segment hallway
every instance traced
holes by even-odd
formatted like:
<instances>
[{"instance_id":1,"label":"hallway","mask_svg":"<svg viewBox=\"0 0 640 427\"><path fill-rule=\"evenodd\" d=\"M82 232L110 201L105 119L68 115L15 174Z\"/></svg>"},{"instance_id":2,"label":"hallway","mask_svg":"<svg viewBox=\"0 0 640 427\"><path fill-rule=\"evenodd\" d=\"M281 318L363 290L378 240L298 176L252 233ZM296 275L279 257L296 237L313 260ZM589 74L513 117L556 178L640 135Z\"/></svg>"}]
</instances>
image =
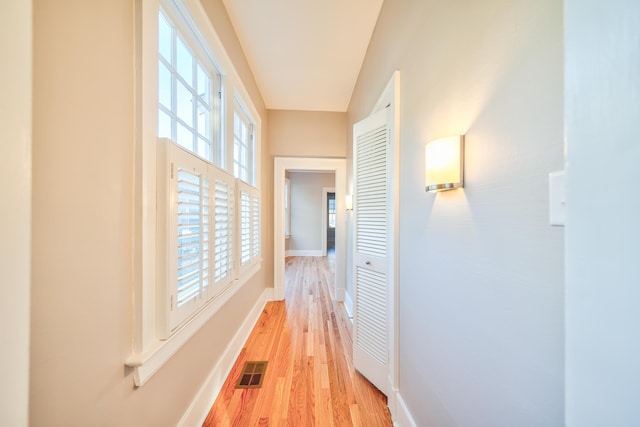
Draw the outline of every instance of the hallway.
<instances>
[{"instance_id":1,"label":"hallway","mask_svg":"<svg viewBox=\"0 0 640 427\"><path fill-rule=\"evenodd\" d=\"M328 257L287 257L285 276L286 300L268 303L235 364L203 426L232 426L279 425L302 426L324 425L333 426L392 426L384 396L353 369L352 362L352 327L343 305L332 302L328 290L333 277L334 256L331 252ZM258 389L234 389L245 361L269 361L262 387Z\"/></svg>"}]
</instances>

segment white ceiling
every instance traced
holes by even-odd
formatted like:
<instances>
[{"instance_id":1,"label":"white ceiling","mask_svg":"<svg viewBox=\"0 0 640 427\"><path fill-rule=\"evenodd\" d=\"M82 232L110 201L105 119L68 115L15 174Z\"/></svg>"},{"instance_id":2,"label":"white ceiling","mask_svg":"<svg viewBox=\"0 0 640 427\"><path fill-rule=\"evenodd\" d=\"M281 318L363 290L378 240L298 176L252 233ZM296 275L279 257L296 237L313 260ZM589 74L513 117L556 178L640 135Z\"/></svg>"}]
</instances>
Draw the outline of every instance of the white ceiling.
<instances>
[{"instance_id":1,"label":"white ceiling","mask_svg":"<svg viewBox=\"0 0 640 427\"><path fill-rule=\"evenodd\" d=\"M383 0L223 0L268 109L327 111L346 111L374 28L382 5Z\"/></svg>"}]
</instances>

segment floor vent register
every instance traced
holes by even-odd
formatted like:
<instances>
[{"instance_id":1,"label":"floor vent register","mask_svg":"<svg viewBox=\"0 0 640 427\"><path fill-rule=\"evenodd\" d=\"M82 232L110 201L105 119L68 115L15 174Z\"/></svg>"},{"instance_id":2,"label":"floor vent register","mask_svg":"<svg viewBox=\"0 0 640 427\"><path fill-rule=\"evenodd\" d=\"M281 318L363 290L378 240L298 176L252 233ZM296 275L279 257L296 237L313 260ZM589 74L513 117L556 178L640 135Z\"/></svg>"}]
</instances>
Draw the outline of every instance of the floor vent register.
<instances>
[{"instance_id":1,"label":"floor vent register","mask_svg":"<svg viewBox=\"0 0 640 427\"><path fill-rule=\"evenodd\" d=\"M267 365L268 361L249 361L246 362L242 371L240 377L236 386L237 389L242 388L260 388L262 384L266 370Z\"/></svg>"}]
</instances>

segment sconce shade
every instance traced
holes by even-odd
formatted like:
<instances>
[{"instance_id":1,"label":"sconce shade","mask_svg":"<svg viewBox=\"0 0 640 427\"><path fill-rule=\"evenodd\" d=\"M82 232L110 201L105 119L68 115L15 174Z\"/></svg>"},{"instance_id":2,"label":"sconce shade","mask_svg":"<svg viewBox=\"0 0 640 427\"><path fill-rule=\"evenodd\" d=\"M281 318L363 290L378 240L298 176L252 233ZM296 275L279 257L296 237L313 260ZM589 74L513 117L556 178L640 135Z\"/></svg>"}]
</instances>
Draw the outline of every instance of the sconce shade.
<instances>
[{"instance_id":1,"label":"sconce shade","mask_svg":"<svg viewBox=\"0 0 640 427\"><path fill-rule=\"evenodd\" d=\"M347 194L346 197L346 209L349 210L353 210L353 198L352 194Z\"/></svg>"},{"instance_id":2,"label":"sconce shade","mask_svg":"<svg viewBox=\"0 0 640 427\"><path fill-rule=\"evenodd\" d=\"M454 136L437 139L426 144L425 149L426 184L425 188L427 192L435 192L455 189L463 187L464 149L464 136Z\"/></svg>"}]
</instances>

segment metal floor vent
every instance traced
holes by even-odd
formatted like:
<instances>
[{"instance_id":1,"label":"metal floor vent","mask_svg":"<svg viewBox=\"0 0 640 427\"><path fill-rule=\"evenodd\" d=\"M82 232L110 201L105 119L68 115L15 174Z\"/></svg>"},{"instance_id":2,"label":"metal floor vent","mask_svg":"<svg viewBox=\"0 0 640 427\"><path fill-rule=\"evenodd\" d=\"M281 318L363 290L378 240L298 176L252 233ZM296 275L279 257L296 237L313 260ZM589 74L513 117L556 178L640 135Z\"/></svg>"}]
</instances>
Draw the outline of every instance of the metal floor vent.
<instances>
[{"instance_id":1,"label":"metal floor vent","mask_svg":"<svg viewBox=\"0 0 640 427\"><path fill-rule=\"evenodd\" d=\"M242 371L239 378L236 388L260 388L262 384L268 361L249 361L246 362Z\"/></svg>"}]
</instances>

